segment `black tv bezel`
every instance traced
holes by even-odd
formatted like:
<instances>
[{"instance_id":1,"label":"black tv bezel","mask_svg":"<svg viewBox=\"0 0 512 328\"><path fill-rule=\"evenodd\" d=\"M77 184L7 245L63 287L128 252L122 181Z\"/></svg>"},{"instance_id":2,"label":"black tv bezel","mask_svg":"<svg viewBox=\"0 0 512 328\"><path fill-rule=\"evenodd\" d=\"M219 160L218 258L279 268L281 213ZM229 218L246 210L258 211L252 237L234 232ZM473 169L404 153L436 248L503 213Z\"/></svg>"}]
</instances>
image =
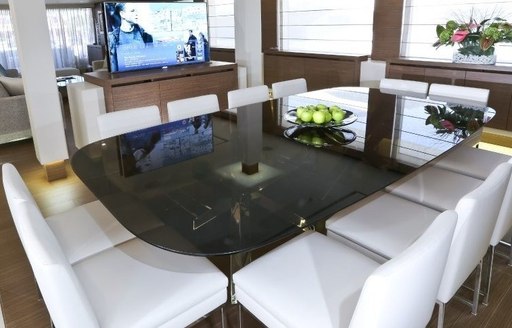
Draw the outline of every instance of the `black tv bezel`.
<instances>
[{"instance_id":1,"label":"black tv bezel","mask_svg":"<svg viewBox=\"0 0 512 328\"><path fill-rule=\"evenodd\" d=\"M108 19L106 7L106 3L116 3L120 2L127 3L143 3L147 4L156 3L173 3L190 4L204 3L206 11L207 35L209 42L210 36L210 31L209 12L208 3L205 1L201 1L179 2L170 0L166 1L161 1L157 0L149 1L138 0L136 1L102 1L101 6L103 13L103 22L102 22L106 58L108 70L109 73L115 75L133 72L148 71L161 71L173 68L178 68L191 65L207 64L211 62L211 54L208 60L200 61L194 61L171 65L144 67L134 69L118 71L112 71L111 66L111 58L109 50L109 43L108 38L109 32ZM208 52L211 52L210 43Z\"/></svg>"}]
</instances>

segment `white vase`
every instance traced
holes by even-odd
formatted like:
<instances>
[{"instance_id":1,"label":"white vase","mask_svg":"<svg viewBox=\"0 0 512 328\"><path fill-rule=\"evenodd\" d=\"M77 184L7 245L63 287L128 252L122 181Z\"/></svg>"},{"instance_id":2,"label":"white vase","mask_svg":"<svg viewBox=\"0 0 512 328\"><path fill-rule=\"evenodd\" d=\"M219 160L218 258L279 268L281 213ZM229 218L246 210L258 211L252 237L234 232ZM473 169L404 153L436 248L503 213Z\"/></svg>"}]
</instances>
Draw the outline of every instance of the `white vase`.
<instances>
[{"instance_id":1,"label":"white vase","mask_svg":"<svg viewBox=\"0 0 512 328\"><path fill-rule=\"evenodd\" d=\"M456 63L480 64L490 65L494 65L496 62L496 56L495 54L491 55L467 55L461 54L457 51L455 51L453 55L453 62Z\"/></svg>"}]
</instances>

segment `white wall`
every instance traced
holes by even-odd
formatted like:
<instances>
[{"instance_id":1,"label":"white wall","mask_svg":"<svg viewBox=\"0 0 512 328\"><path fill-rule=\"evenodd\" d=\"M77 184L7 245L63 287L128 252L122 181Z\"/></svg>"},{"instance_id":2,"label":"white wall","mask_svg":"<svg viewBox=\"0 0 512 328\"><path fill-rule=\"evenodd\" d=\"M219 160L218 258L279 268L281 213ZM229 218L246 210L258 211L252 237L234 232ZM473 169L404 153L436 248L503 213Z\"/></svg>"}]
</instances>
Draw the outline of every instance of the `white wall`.
<instances>
[{"instance_id":1,"label":"white wall","mask_svg":"<svg viewBox=\"0 0 512 328\"><path fill-rule=\"evenodd\" d=\"M54 61L52 53L44 0L33 0L27 1L9 0L9 6L14 28L25 93L36 154L40 164L47 164L67 159L69 158L66 143L61 105L56 82Z\"/></svg>"},{"instance_id":2,"label":"white wall","mask_svg":"<svg viewBox=\"0 0 512 328\"><path fill-rule=\"evenodd\" d=\"M247 68L247 83L249 87L263 84L263 55L261 49L261 2L253 0L237 0L234 2L235 24L235 56L237 64Z\"/></svg>"}]
</instances>

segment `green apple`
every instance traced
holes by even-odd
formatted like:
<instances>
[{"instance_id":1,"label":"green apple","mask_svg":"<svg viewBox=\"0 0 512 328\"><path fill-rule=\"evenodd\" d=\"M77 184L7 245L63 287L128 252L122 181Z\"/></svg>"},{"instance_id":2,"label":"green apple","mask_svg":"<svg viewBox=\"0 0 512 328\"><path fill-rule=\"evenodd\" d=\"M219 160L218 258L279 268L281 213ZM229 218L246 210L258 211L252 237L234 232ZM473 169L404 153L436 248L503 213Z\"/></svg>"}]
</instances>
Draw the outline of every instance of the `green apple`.
<instances>
[{"instance_id":1,"label":"green apple","mask_svg":"<svg viewBox=\"0 0 512 328\"><path fill-rule=\"evenodd\" d=\"M324 141L321 137L317 136L314 136L311 141L311 143L315 146L320 147L318 146L323 146L325 142Z\"/></svg>"},{"instance_id":2,"label":"green apple","mask_svg":"<svg viewBox=\"0 0 512 328\"><path fill-rule=\"evenodd\" d=\"M311 121L313 118L313 113L309 111L304 111L300 117L299 117L302 121L308 123L306 122L311 122Z\"/></svg>"},{"instance_id":3,"label":"green apple","mask_svg":"<svg viewBox=\"0 0 512 328\"><path fill-rule=\"evenodd\" d=\"M306 110L306 107L302 106L299 106L296 111L297 118L298 117L300 117L302 113Z\"/></svg>"},{"instance_id":4,"label":"green apple","mask_svg":"<svg viewBox=\"0 0 512 328\"><path fill-rule=\"evenodd\" d=\"M341 110L339 111L334 111L332 114L332 119L337 123L342 122L345 116L345 112Z\"/></svg>"},{"instance_id":5,"label":"green apple","mask_svg":"<svg viewBox=\"0 0 512 328\"><path fill-rule=\"evenodd\" d=\"M334 111L341 111L341 108L339 106L335 105L329 107L329 111L332 113Z\"/></svg>"},{"instance_id":6,"label":"green apple","mask_svg":"<svg viewBox=\"0 0 512 328\"><path fill-rule=\"evenodd\" d=\"M322 111L315 111L312 116L313 120L316 124L322 124L326 122L326 117L324 112Z\"/></svg>"},{"instance_id":7,"label":"green apple","mask_svg":"<svg viewBox=\"0 0 512 328\"><path fill-rule=\"evenodd\" d=\"M325 121L326 123L330 122L332 118L332 114L328 111L325 111L327 112L324 112L325 117Z\"/></svg>"},{"instance_id":8,"label":"green apple","mask_svg":"<svg viewBox=\"0 0 512 328\"><path fill-rule=\"evenodd\" d=\"M324 104L318 104L317 106L316 104L316 109L318 110L322 110L327 109L328 111L328 107Z\"/></svg>"}]
</instances>

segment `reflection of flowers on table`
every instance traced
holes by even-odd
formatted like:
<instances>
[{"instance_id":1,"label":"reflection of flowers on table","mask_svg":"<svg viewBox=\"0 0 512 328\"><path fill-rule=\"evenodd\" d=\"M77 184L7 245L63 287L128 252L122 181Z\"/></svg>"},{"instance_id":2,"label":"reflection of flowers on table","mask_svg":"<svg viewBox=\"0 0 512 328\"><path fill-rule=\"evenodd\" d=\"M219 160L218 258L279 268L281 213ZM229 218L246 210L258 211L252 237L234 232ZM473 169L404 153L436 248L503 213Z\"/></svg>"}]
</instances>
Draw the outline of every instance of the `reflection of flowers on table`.
<instances>
[{"instance_id":1,"label":"reflection of flowers on table","mask_svg":"<svg viewBox=\"0 0 512 328\"><path fill-rule=\"evenodd\" d=\"M436 133L443 134L453 134L455 138L464 138L476 131L483 125L484 112L480 109L476 109L459 105L455 106L447 107L443 105L425 105L425 110L429 115L424 123L427 125L432 125L437 129Z\"/></svg>"}]
</instances>

